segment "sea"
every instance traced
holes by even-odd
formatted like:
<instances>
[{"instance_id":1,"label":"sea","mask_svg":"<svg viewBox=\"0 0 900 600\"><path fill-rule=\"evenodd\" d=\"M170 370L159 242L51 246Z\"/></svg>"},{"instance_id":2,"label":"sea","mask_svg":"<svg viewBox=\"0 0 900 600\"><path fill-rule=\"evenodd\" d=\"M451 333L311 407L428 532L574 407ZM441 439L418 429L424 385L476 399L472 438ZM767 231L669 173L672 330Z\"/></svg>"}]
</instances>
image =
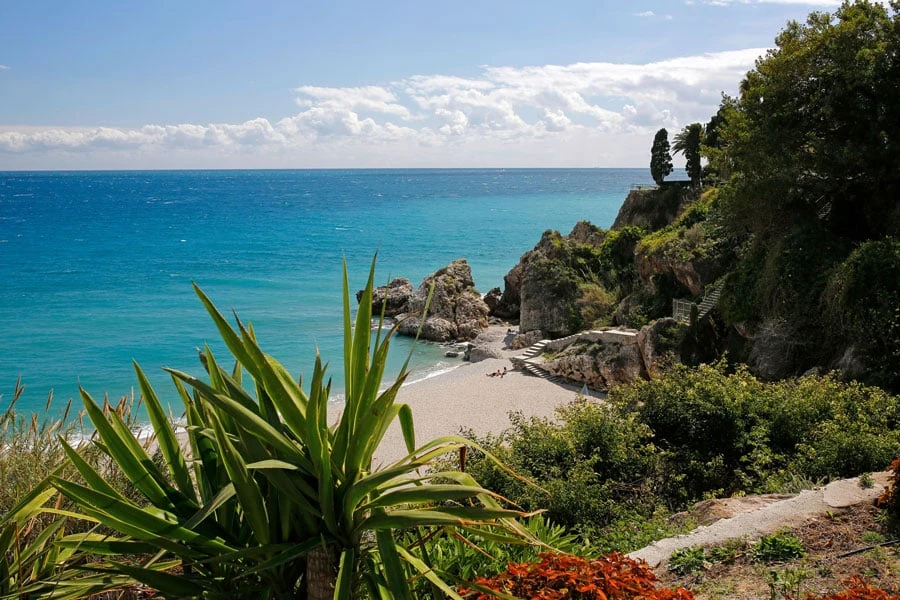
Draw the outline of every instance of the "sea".
<instances>
[{"instance_id":1,"label":"sea","mask_svg":"<svg viewBox=\"0 0 900 600\"><path fill-rule=\"evenodd\" d=\"M342 260L347 263L352 291L363 287L370 263L377 252L376 285L404 276L417 286L425 276L461 257L468 259L479 292L503 285L503 277L549 228L566 233L581 219L609 228L632 184L652 184L648 169L456 169L448 170L222 170L79 172L0 172L0 411L11 401L19 379L24 387L16 407L19 412L46 413L48 396L53 393L52 416L83 388L97 399L135 395L136 381L132 361L142 365L160 397L179 415L181 408L165 366L202 376L197 349L208 345L221 364L234 364L190 284L199 284L224 314L252 323L262 348L295 375L311 373L317 350L329 366L334 401L342 397ZM426 378L461 365L439 345L395 339L385 380L394 379L406 357L412 351L412 380Z\"/></svg>"}]
</instances>

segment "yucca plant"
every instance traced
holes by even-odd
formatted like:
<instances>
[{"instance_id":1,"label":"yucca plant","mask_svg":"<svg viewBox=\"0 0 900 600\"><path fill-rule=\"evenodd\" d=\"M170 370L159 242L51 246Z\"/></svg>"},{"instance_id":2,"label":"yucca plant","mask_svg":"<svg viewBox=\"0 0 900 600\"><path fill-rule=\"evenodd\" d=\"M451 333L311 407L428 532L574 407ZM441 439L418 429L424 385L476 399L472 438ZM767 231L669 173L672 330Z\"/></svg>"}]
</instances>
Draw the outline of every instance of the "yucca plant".
<instances>
[{"instance_id":1,"label":"yucca plant","mask_svg":"<svg viewBox=\"0 0 900 600\"><path fill-rule=\"evenodd\" d=\"M137 378L166 468L157 466L114 410L105 412L83 389L81 394L86 411L97 430L96 443L146 497L146 509L127 499L70 448L66 450L85 483L55 477L52 482L89 517L120 533L120 537L103 539L88 534L76 541L86 550L113 555L108 569L141 580L169 597L352 598L364 590L376 598L412 599L406 568L412 568L448 597L459 598L454 589L400 543L398 532L416 527L445 525L495 539L520 541L529 535L515 519L522 513L503 508L494 494L460 471L425 472L435 458L471 442L452 435L415 447L411 408L394 400L408 373L406 364L394 383L381 389L392 330L378 329L373 344L371 330L374 259L353 325L346 263L343 272L343 308L345 408L336 426L328 425L327 407L330 385L322 360L317 357L307 392L276 360L261 351L252 328L237 320L233 329L197 285L195 289L237 364L227 372L207 347L200 354L209 381L170 369L176 390L184 403L189 452L184 449L154 390L137 364ZM410 454L404 458L373 472L372 457L388 428L398 419ZM114 558L122 554L153 555L138 565ZM243 386L244 371L253 379L252 392Z\"/></svg>"},{"instance_id":2,"label":"yucca plant","mask_svg":"<svg viewBox=\"0 0 900 600\"><path fill-rule=\"evenodd\" d=\"M5 514L0 518L0 600L51 597L58 600L71 600L117 589L134 583L131 578L120 574L100 574L76 567L80 563L84 563L84 554L80 552L77 544L66 543L64 530L68 515L51 502L58 493L45 480L36 486Z\"/></svg>"}]
</instances>

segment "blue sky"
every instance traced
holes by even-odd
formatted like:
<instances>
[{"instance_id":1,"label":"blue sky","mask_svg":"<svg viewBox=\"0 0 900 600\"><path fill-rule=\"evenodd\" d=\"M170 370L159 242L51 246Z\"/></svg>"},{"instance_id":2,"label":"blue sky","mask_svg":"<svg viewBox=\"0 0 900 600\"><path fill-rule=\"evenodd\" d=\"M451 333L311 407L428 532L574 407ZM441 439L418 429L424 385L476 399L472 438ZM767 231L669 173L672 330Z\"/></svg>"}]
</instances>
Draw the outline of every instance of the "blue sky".
<instances>
[{"instance_id":1,"label":"blue sky","mask_svg":"<svg viewBox=\"0 0 900 600\"><path fill-rule=\"evenodd\" d=\"M741 77L789 19L803 19L810 10L834 10L835 0L691 0L519 2L195 2L29 1L0 0L0 169L554 166L646 166L653 134L660 126L674 130L714 113L721 92L735 93Z\"/></svg>"}]
</instances>

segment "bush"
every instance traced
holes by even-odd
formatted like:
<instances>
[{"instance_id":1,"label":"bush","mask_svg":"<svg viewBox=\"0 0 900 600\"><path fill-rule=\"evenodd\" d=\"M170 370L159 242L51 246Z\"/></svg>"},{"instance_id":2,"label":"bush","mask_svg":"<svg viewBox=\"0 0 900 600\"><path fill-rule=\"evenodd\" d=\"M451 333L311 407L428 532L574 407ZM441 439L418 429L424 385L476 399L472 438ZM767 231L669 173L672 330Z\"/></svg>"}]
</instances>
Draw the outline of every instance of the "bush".
<instances>
[{"instance_id":1,"label":"bush","mask_svg":"<svg viewBox=\"0 0 900 600\"><path fill-rule=\"evenodd\" d=\"M592 558L600 555L580 541L578 537L561 526L552 524L539 514L521 522L535 539L545 545L521 543L517 544L501 543L488 537L470 536L464 539L454 527L443 528L424 535L416 530L403 534L404 544L410 546L412 551L417 552L430 566L449 580L472 581L480 577L492 577L502 572L510 563L534 562L539 560L540 553L548 550ZM416 598L444 597L434 595L429 582L423 579L414 591Z\"/></svg>"},{"instance_id":2,"label":"bush","mask_svg":"<svg viewBox=\"0 0 900 600\"><path fill-rule=\"evenodd\" d=\"M639 422L648 426L658 447L662 477L661 490L673 509L703 496L774 490L781 481L798 476L808 479L847 477L883 469L894 456L900 455L900 399L877 388L839 382L833 375L808 377L766 384L754 378L744 367L728 374L724 363L692 369L678 365L661 378L611 390L610 399L625 410L637 413Z\"/></svg>"},{"instance_id":3,"label":"bush","mask_svg":"<svg viewBox=\"0 0 900 600\"><path fill-rule=\"evenodd\" d=\"M743 369L732 375L724 374L724 364L716 366L702 366L695 370L676 365L665 377L612 390L609 398L625 409L635 411L640 421L648 426L654 435L654 442L663 452L665 471L662 478L663 494L673 508L708 494L717 495L733 493L759 480L751 475L756 448L765 442L757 425L758 396L764 386Z\"/></svg>"},{"instance_id":4,"label":"bush","mask_svg":"<svg viewBox=\"0 0 900 600\"><path fill-rule=\"evenodd\" d=\"M542 489L537 489L508 474L478 452L472 452L468 469L483 485L528 510L547 509L546 516L553 522L576 530L589 525L597 530L637 510L642 514L651 514L655 508L655 499L647 487L646 473L652 469L653 452L649 442L649 430L615 408L586 401L577 401L558 410L559 425L548 419L511 415L512 428L501 436L477 440L518 473L536 482Z\"/></svg>"},{"instance_id":5,"label":"bush","mask_svg":"<svg viewBox=\"0 0 900 600\"><path fill-rule=\"evenodd\" d=\"M806 549L801 540L788 532L779 532L772 535L763 537L750 547L750 556L757 562L769 564L779 562L785 562L799 558L805 555Z\"/></svg>"},{"instance_id":6,"label":"bush","mask_svg":"<svg viewBox=\"0 0 900 600\"><path fill-rule=\"evenodd\" d=\"M606 290L602 285L595 283L584 283L579 288L580 296L575 302L584 326L589 327L596 327L610 324L612 315L618 304L616 295Z\"/></svg>"}]
</instances>

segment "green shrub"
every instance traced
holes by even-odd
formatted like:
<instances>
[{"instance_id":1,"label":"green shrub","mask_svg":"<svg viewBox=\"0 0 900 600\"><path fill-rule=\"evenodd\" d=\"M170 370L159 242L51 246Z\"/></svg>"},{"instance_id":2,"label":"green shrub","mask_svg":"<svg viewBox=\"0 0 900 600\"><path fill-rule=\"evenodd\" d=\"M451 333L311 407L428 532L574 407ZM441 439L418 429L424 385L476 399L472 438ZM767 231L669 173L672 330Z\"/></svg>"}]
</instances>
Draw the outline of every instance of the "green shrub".
<instances>
[{"instance_id":1,"label":"green shrub","mask_svg":"<svg viewBox=\"0 0 900 600\"><path fill-rule=\"evenodd\" d=\"M669 559L668 570L682 576L697 573L708 568L710 564L705 548L698 546L694 547L681 548L674 551Z\"/></svg>"},{"instance_id":2,"label":"green shrub","mask_svg":"<svg viewBox=\"0 0 900 600\"><path fill-rule=\"evenodd\" d=\"M579 288L579 296L575 303L579 312L582 323L587 327L596 327L610 324L612 315L618 304L616 295L606 290L602 285L594 283L584 283Z\"/></svg>"},{"instance_id":3,"label":"green shrub","mask_svg":"<svg viewBox=\"0 0 900 600\"><path fill-rule=\"evenodd\" d=\"M754 561L767 564L779 562L785 562L799 558L805 555L806 549L801 540L789 532L782 531L762 538L750 546L750 554Z\"/></svg>"},{"instance_id":4,"label":"green shrub","mask_svg":"<svg viewBox=\"0 0 900 600\"><path fill-rule=\"evenodd\" d=\"M479 443L489 449L516 472L535 481L542 489L535 489L500 469L478 452L472 452L468 469L483 485L528 510L547 509L546 515L552 522L575 529L589 525L598 529L635 510L652 512L655 499L648 491L645 474L652 469L653 453L649 441L649 429L635 422L633 415L624 414L614 408L585 401L577 401L557 411L558 424L548 419L523 417L515 414L511 416L512 428L501 436L478 439Z\"/></svg>"},{"instance_id":5,"label":"green shrub","mask_svg":"<svg viewBox=\"0 0 900 600\"><path fill-rule=\"evenodd\" d=\"M900 399L878 388L864 386L858 383L841 383L834 375L809 377L769 384L774 399L770 402L771 418L771 441L774 452L791 455L787 468L814 479L826 477L850 477L865 472L882 470L900 451Z\"/></svg>"},{"instance_id":6,"label":"green shrub","mask_svg":"<svg viewBox=\"0 0 900 600\"><path fill-rule=\"evenodd\" d=\"M678 364L663 377L611 390L610 400L638 417L653 433L663 494L673 509L705 496L780 489L791 478L814 479L851 476L883 469L894 456L900 455L900 399L877 388L840 382L835 376L812 376L772 383L761 383L744 368L728 374L724 363L692 369Z\"/></svg>"},{"instance_id":7,"label":"green shrub","mask_svg":"<svg viewBox=\"0 0 900 600\"><path fill-rule=\"evenodd\" d=\"M613 390L610 395L613 401L637 413L639 420L653 431L655 444L664 452L668 485L667 496L673 507L708 494L729 494L745 487L748 477L752 486L756 478L751 476L749 458L764 440L757 426L757 398L763 386L744 369L730 376L724 373L724 365L704 366L694 370L678 365L664 377Z\"/></svg>"},{"instance_id":8,"label":"green shrub","mask_svg":"<svg viewBox=\"0 0 900 600\"><path fill-rule=\"evenodd\" d=\"M705 570L714 564L729 564L735 561L739 554L745 547L745 541L741 538L730 540L724 544L712 546L708 548L698 546L676 549L669 558L668 570L682 576L696 573Z\"/></svg>"}]
</instances>

